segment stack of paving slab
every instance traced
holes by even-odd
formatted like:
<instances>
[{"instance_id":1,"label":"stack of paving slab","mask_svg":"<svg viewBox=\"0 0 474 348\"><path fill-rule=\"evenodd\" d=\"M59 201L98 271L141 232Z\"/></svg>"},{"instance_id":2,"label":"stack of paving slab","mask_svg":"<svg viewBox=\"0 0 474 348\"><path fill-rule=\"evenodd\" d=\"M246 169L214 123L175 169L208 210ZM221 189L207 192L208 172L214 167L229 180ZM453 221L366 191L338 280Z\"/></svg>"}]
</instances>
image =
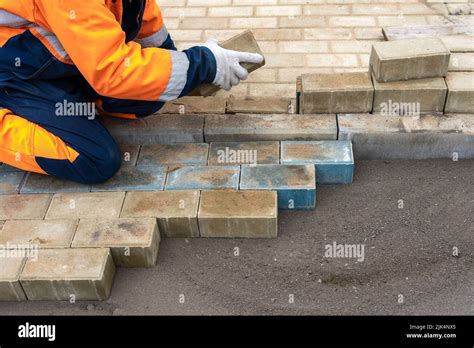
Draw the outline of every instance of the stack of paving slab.
<instances>
[{"instance_id":1,"label":"stack of paving slab","mask_svg":"<svg viewBox=\"0 0 474 348\"><path fill-rule=\"evenodd\" d=\"M372 48L369 72L322 74L309 74L299 77L296 84L298 110L303 114L337 114L339 140L353 140L354 156L358 159L411 159L448 158L469 159L474 157L474 72L454 72L448 71L451 54L442 41L436 37L419 39L401 40L375 43Z\"/></svg>"}]
</instances>

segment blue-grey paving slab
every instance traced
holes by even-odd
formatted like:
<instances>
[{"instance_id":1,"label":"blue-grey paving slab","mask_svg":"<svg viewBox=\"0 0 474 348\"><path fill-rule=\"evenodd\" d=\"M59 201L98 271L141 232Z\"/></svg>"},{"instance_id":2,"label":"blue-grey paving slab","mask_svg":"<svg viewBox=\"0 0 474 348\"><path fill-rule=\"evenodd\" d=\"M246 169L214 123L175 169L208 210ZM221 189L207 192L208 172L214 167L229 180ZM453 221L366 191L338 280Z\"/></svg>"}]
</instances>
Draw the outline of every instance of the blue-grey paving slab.
<instances>
[{"instance_id":1,"label":"blue-grey paving slab","mask_svg":"<svg viewBox=\"0 0 474 348\"><path fill-rule=\"evenodd\" d=\"M278 201L279 209L290 210L307 210L314 209L316 205L316 178L314 165L256 165L256 166L242 165L241 176L240 189L245 190L276 190L278 193Z\"/></svg>"},{"instance_id":2,"label":"blue-grey paving slab","mask_svg":"<svg viewBox=\"0 0 474 348\"><path fill-rule=\"evenodd\" d=\"M234 115L227 114L223 115L206 115L204 131L206 142L233 142L256 141L308 140L337 140L337 129L336 114L330 114L309 115L297 114L264 114L260 115L250 114L238 114Z\"/></svg>"},{"instance_id":3,"label":"blue-grey paving slab","mask_svg":"<svg viewBox=\"0 0 474 348\"><path fill-rule=\"evenodd\" d=\"M451 114L447 115L431 114L421 114L419 118L400 116L387 116L372 114L347 114L338 116L339 124L339 140L352 140L355 159L366 160L390 160L407 159L414 160L439 158L460 159L474 159L474 118L472 114Z\"/></svg>"},{"instance_id":4,"label":"blue-grey paving slab","mask_svg":"<svg viewBox=\"0 0 474 348\"><path fill-rule=\"evenodd\" d=\"M316 180L318 184L349 184L353 182L354 164L352 145L351 141L344 141L313 141L305 142L285 141L281 143L281 164L314 164L316 168Z\"/></svg>"},{"instance_id":5,"label":"blue-grey paving slab","mask_svg":"<svg viewBox=\"0 0 474 348\"><path fill-rule=\"evenodd\" d=\"M184 190L195 189L206 190L229 189L237 190L239 185L240 170L240 166L184 166L182 167L174 168L169 171L168 174L166 186L166 190Z\"/></svg>"},{"instance_id":6,"label":"blue-grey paving slab","mask_svg":"<svg viewBox=\"0 0 474 348\"><path fill-rule=\"evenodd\" d=\"M11 166L0 162L0 172L17 172L22 171L22 170Z\"/></svg>"},{"instance_id":7,"label":"blue-grey paving slab","mask_svg":"<svg viewBox=\"0 0 474 348\"><path fill-rule=\"evenodd\" d=\"M225 142L211 143L209 154L209 165L261 164L279 164L279 160L280 146L279 142L265 141L259 142Z\"/></svg>"},{"instance_id":8,"label":"blue-grey paving slab","mask_svg":"<svg viewBox=\"0 0 474 348\"><path fill-rule=\"evenodd\" d=\"M159 165L163 166L188 165L206 165L208 160L209 144L205 143L191 143L187 144L167 144L145 145L141 148L138 165Z\"/></svg>"},{"instance_id":9,"label":"blue-grey paving slab","mask_svg":"<svg viewBox=\"0 0 474 348\"><path fill-rule=\"evenodd\" d=\"M14 194L19 193L21 184L26 173L24 172L0 172L0 194L4 195L9 194Z\"/></svg>"},{"instance_id":10,"label":"blue-grey paving slab","mask_svg":"<svg viewBox=\"0 0 474 348\"><path fill-rule=\"evenodd\" d=\"M21 189L21 194L29 194L52 193L59 193L90 192L90 185L85 185L70 181L62 180L51 176L38 174L34 173L29 173Z\"/></svg>"},{"instance_id":11,"label":"blue-grey paving slab","mask_svg":"<svg viewBox=\"0 0 474 348\"><path fill-rule=\"evenodd\" d=\"M123 166L116 175L106 182L101 184L92 185L92 192L117 191L163 191L166 178L167 167L157 166L145 166L141 167Z\"/></svg>"},{"instance_id":12,"label":"blue-grey paving slab","mask_svg":"<svg viewBox=\"0 0 474 348\"><path fill-rule=\"evenodd\" d=\"M137 164L138 157L140 150L140 145L126 144L119 144L120 152L121 150L122 160L122 165L133 166Z\"/></svg>"}]
</instances>

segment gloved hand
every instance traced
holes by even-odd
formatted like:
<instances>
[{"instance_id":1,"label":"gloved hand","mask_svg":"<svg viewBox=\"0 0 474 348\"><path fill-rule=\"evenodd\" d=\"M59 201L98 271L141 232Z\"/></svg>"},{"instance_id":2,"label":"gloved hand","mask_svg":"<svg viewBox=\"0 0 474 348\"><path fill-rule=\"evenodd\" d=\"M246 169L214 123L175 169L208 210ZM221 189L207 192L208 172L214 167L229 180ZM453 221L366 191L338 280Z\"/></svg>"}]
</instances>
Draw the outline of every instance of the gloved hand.
<instances>
[{"instance_id":1,"label":"gloved hand","mask_svg":"<svg viewBox=\"0 0 474 348\"><path fill-rule=\"evenodd\" d=\"M217 40L213 39L209 39L203 46L208 48L214 55L217 65L217 69L216 76L213 82L213 84L227 91L229 91L233 86L237 86L241 80L245 80L248 78L249 72L239 64L243 63L252 63L259 64L263 62L264 58L260 54L234 51L225 49L219 46Z\"/></svg>"}]
</instances>

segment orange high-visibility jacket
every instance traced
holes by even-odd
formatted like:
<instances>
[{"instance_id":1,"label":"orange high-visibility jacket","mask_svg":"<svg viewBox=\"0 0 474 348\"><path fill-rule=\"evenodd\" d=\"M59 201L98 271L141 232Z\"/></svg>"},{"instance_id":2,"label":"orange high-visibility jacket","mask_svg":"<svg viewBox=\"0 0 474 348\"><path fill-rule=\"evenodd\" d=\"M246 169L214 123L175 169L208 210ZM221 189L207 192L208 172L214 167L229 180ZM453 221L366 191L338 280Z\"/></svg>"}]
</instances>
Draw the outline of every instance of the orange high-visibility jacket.
<instances>
[{"instance_id":1,"label":"orange high-visibility jacket","mask_svg":"<svg viewBox=\"0 0 474 348\"><path fill-rule=\"evenodd\" d=\"M99 95L112 98L151 101L166 101L175 99L186 94L199 84L212 82L216 72L215 59L209 49L199 46L183 51L160 48L169 36L163 21L159 7L154 0L0 0L0 84L7 79L28 77L28 67L32 67L34 73L47 68L48 61L39 61L43 52L29 52L28 40L36 38L48 50L49 54L64 66L55 68L56 74L67 73L68 68L75 67ZM22 57L19 65L17 56Z\"/></svg>"}]
</instances>

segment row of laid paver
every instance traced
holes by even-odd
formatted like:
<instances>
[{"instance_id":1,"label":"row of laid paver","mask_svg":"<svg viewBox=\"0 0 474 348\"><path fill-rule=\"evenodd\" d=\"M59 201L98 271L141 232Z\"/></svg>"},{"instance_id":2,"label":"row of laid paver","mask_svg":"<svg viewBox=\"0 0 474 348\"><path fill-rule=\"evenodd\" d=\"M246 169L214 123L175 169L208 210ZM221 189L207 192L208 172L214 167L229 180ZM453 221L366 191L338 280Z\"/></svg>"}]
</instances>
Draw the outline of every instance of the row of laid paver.
<instances>
[{"instance_id":1,"label":"row of laid paver","mask_svg":"<svg viewBox=\"0 0 474 348\"><path fill-rule=\"evenodd\" d=\"M160 236L156 219L136 219L132 218L124 219L115 218L105 215L103 219L82 217L87 216L72 210L71 216L62 215L62 219L7 220L0 232L0 244L4 250L20 249L26 246L33 246L38 249L95 248L110 248L117 266L124 267L153 267L156 263L160 240ZM70 196L71 199L79 199L75 196ZM108 203L108 199L104 199L104 203ZM83 196L78 198L84 200Z\"/></svg>"},{"instance_id":2,"label":"row of laid paver","mask_svg":"<svg viewBox=\"0 0 474 348\"><path fill-rule=\"evenodd\" d=\"M218 44L223 48L235 51L243 52L258 53L263 57L264 55L255 38L251 30L246 30ZM204 84L191 91L190 95L205 96L210 96L221 90L214 85L208 84ZM260 63L242 63L242 66L250 73L260 68L265 65L265 59Z\"/></svg>"},{"instance_id":3,"label":"row of laid paver","mask_svg":"<svg viewBox=\"0 0 474 348\"><path fill-rule=\"evenodd\" d=\"M2 187L3 174L16 174L23 177L24 172L0 172L0 194L11 194L19 192L23 194L44 193L136 191L197 188L202 189L222 188L237 189L239 184L240 165L283 164L305 164L312 163L318 165L332 160L334 164L346 164L343 154L352 152L350 142L339 142L335 140L322 140L324 141L290 142L267 141L255 142L231 142L172 144L143 145L138 156L138 146L135 157L136 166L124 165L113 178L102 184L90 185L84 185L33 173L28 173L25 180L18 180L11 186L7 180ZM286 154L285 163L280 155L280 148L295 146L299 143L306 144L306 149L313 148L311 158L290 158ZM324 174L324 167L320 167L317 172L319 184L342 184L351 182L336 176L331 177L332 173ZM194 167L180 168L184 166L192 166L205 167L196 172ZM351 156L349 164L353 166L353 160ZM205 180L209 184L200 186ZM127 157L126 151L123 158Z\"/></svg>"},{"instance_id":4,"label":"row of laid paver","mask_svg":"<svg viewBox=\"0 0 474 348\"><path fill-rule=\"evenodd\" d=\"M123 219L128 217L139 218L152 217L157 219L160 232L169 237L181 237L190 238L195 237L268 238L277 237L277 218L278 212L277 193L272 191L211 191L186 190L182 191L144 192L132 192L127 194L121 215Z\"/></svg>"},{"instance_id":5,"label":"row of laid paver","mask_svg":"<svg viewBox=\"0 0 474 348\"><path fill-rule=\"evenodd\" d=\"M370 58L370 68L375 78L375 80L382 83L387 82L438 77L445 77L448 71L450 56L450 52L439 38L426 38L422 39L417 39L381 42L377 42L372 45L372 50Z\"/></svg>"},{"instance_id":6,"label":"row of laid paver","mask_svg":"<svg viewBox=\"0 0 474 348\"><path fill-rule=\"evenodd\" d=\"M92 247L111 248L116 263L120 266L153 266L156 260L156 256L161 234L168 237L188 237L211 236L200 228L198 218L203 205L207 204L200 190L182 190L176 191L121 192L105 193L60 193L53 195L8 195L0 196L0 220L5 221L0 231L0 245L5 247L32 244L41 249ZM225 218L226 209L235 209L230 216L236 219L243 219L248 215L247 210L253 210L257 216L264 216L269 209L278 210L277 193L272 190L259 188L239 191L229 190L215 190L216 194L210 196L229 201L225 209L216 208L215 214ZM41 215L32 216L27 213L38 204L38 200L42 200L43 205L48 205ZM21 200L23 204L14 212L5 208L12 202ZM274 196L276 200L264 205L258 203ZM243 229L241 238L252 235L252 231ZM212 235L218 235L220 231L213 231ZM314 168L309 173L314 174ZM257 232L253 237L259 237Z\"/></svg>"},{"instance_id":7,"label":"row of laid paver","mask_svg":"<svg viewBox=\"0 0 474 348\"><path fill-rule=\"evenodd\" d=\"M302 90L300 100L300 111L305 114L318 113L385 113L393 115L404 115L403 109L406 105L413 106L413 114L423 112L474 113L474 72L449 72L445 78L438 77L410 80L406 81L378 82L375 78L371 78L368 73L311 74L301 76Z\"/></svg>"},{"instance_id":8,"label":"row of laid paver","mask_svg":"<svg viewBox=\"0 0 474 348\"><path fill-rule=\"evenodd\" d=\"M453 153L459 153L462 158L473 158L472 151L469 147L471 143L473 129L472 114L452 114L448 115L428 114L423 114L418 118L408 118L404 120L401 116L363 114L355 115L346 115L342 114L337 116L339 126L338 135L339 140L353 140L355 148L355 157L361 159L369 158L382 159L398 158L403 159L451 158ZM183 156L177 156L173 146L161 145L143 146L142 151L146 156L138 160L139 166L152 168L142 169L142 173L148 171L150 178L156 178L158 172L165 170L156 166L168 166L171 172L178 166L197 163L205 163L206 159L210 165L215 166L221 165L232 166L243 164L278 164L279 142L259 142L225 143L211 143L209 149L207 144L186 144L186 151L180 152ZM34 174L30 174L23 186L25 192L60 192L68 186L55 179ZM135 171L130 165L130 169L123 168L107 189L112 191L123 190L147 189L143 182L130 180L141 176L126 174ZM393 137L393 133L397 133L397 137L406 140L391 144L386 150L384 140ZM318 183L333 183L320 174L322 168L318 168L317 173ZM162 174L158 184L150 185L156 189L163 189L166 184ZM74 190L90 191L90 187L78 189ZM159 158L152 155L156 152L160 152ZM410 127L401 126L409 123ZM19 185L14 191L18 193ZM409 148L403 145L410 143ZM178 149L184 145L177 145ZM101 190L106 190L104 185ZM0 193L11 193L7 191ZM456 94L450 97L455 98Z\"/></svg>"},{"instance_id":9,"label":"row of laid paver","mask_svg":"<svg viewBox=\"0 0 474 348\"><path fill-rule=\"evenodd\" d=\"M52 204L46 220L7 220L0 230L0 301L47 300L104 300L110 295L116 267L153 267L156 263L160 239L159 226L170 236L220 238L273 238L277 236L277 225L278 212L277 193L272 191L211 191L163 192L136 192L126 196L121 217L117 219L114 211L102 212L100 218L92 218L99 215L95 208L97 203L108 204L116 202L111 197L90 193L63 193L56 195L57 202L77 202L76 207L67 212ZM66 215L69 220L57 220L48 218ZM3 205L7 196L2 196L0 200ZM35 196L27 195L28 200ZM79 216L78 220L71 219Z\"/></svg>"},{"instance_id":10,"label":"row of laid paver","mask_svg":"<svg viewBox=\"0 0 474 348\"><path fill-rule=\"evenodd\" d=\"M152 172L161 170L157 166L169 167L166 188L173 189L184 189L196 186L196 183L202 180L191 166L209 166L198 174L206 177L208 182L215 185L198 188L207 189L214 187L225 188L233 188L238 187L238 181L239 165L267 165L290 164L312 164L316 166L318 184L347 184L352 182L354 162L352 151L352 145L350 141L323 140L321 141L292 141L230 142L204 143L200 144L152 145L142 147L138 163L138 167L147 167ZM226 166L220 169L219 166Z\"/></svg>"},{"instance_id":11,"label":"row of laid paver","mask_svg":"<svg viewBox=\"0 0 474 348\"><path fill-rule=\"evenodd\" d=\"M174 101L167 102L162 109L160 109L159 114L234 114L238 113L261 114L279 114L296 113L292 98L278 97L279 96L262 98L246 96L248 97L242 97L230 95L229 97L216 96L212 97L203 97L189 96L180 98Z\"/></svg>"},{"instance_id":12,"label":"row of laid paver","mask_svg":"<svg viewBox=\"0 0 474 348\"><path fill-rule=\"evenodd\" d=\"M266 115L244 114L237 114L235 115L210 115L206 116L204 132L206 142L231 142L276 140L280 141L287 140L337 140L337 128L336 117L334 114L320 115L304 115L282 114Z\"/></svg>"},{"instance_id":13,"label":"row of laid paver","mask_svg":"<svg viewBox=\"0 0 474 348\"><path fill-rule=\"evenodd\" d=\"M185 115L157 115L137 120L127 120L115 118L103 118L104 123L118 143L138 145L173 144L215 142L282 140L337 140L337 126L335 114L329 115L266 114L228 114L218 115L214 114L202 115L187 114Z\"/></svg>"},{"instance_id":14,"label":"row of laid paver","mask_svg":"<svg viewBox=\"0 0 474 348\"><path fill-rule=\"evenodd\" d=\"M442 115L430 114L422 115L418 118L398 116L386 116L367 114L349 114L338 116L339 128L339 139L344 140L352 140L355 159L374 159L378 160L397 159L418 159L449 158L455 160L474 159L474 116L470 114L458 114Z\"/></svg>"},{"instance_id":15,"label":"row of laid paver","mask_svg":"<svg viewBox=\"0 0 474 348\"><path fill-rule=\"evenodd\" d=\"M382 112L376 115L372 114L346 115L342 114L337 116L337 122L339 126L338 133L339 140L353 140L356 148L354 157L362 159L370 158L385 159L395 158L404 159L451 158L453 152L458 152L462 158L473 158L472 151L469 147L474 129L472 122L473 115L460 113L445 115L425 113L421 113L420 117L406 118ZM210 144L210 151L209 164L216 165L233 165L247 163L254 160L253 151L257 152L257 163L266 164L276 164L277 142L243 142L241 143ZM464 89L462 85L448 79L448 85L455 86L448 94L446 102L460 105L464 99L464 107L472 109L474 98L467 97L472 91ZM386 138L393 136L396 132L398 138L407 140L399 143L393 143L386 148L383 144ZM393 105L388 107L399 107L402 115L409 114L414 110L410 104ZM469 83L469 75L462 75L464 82ZM204 163L204 155L199 159ZM404 128L403 124L412 124ZM157 159L150 159L151 164ZM361 144L363 138L368 140ZM323 179L318 183L325 183Z\"/></svg>"}]
</instances>

